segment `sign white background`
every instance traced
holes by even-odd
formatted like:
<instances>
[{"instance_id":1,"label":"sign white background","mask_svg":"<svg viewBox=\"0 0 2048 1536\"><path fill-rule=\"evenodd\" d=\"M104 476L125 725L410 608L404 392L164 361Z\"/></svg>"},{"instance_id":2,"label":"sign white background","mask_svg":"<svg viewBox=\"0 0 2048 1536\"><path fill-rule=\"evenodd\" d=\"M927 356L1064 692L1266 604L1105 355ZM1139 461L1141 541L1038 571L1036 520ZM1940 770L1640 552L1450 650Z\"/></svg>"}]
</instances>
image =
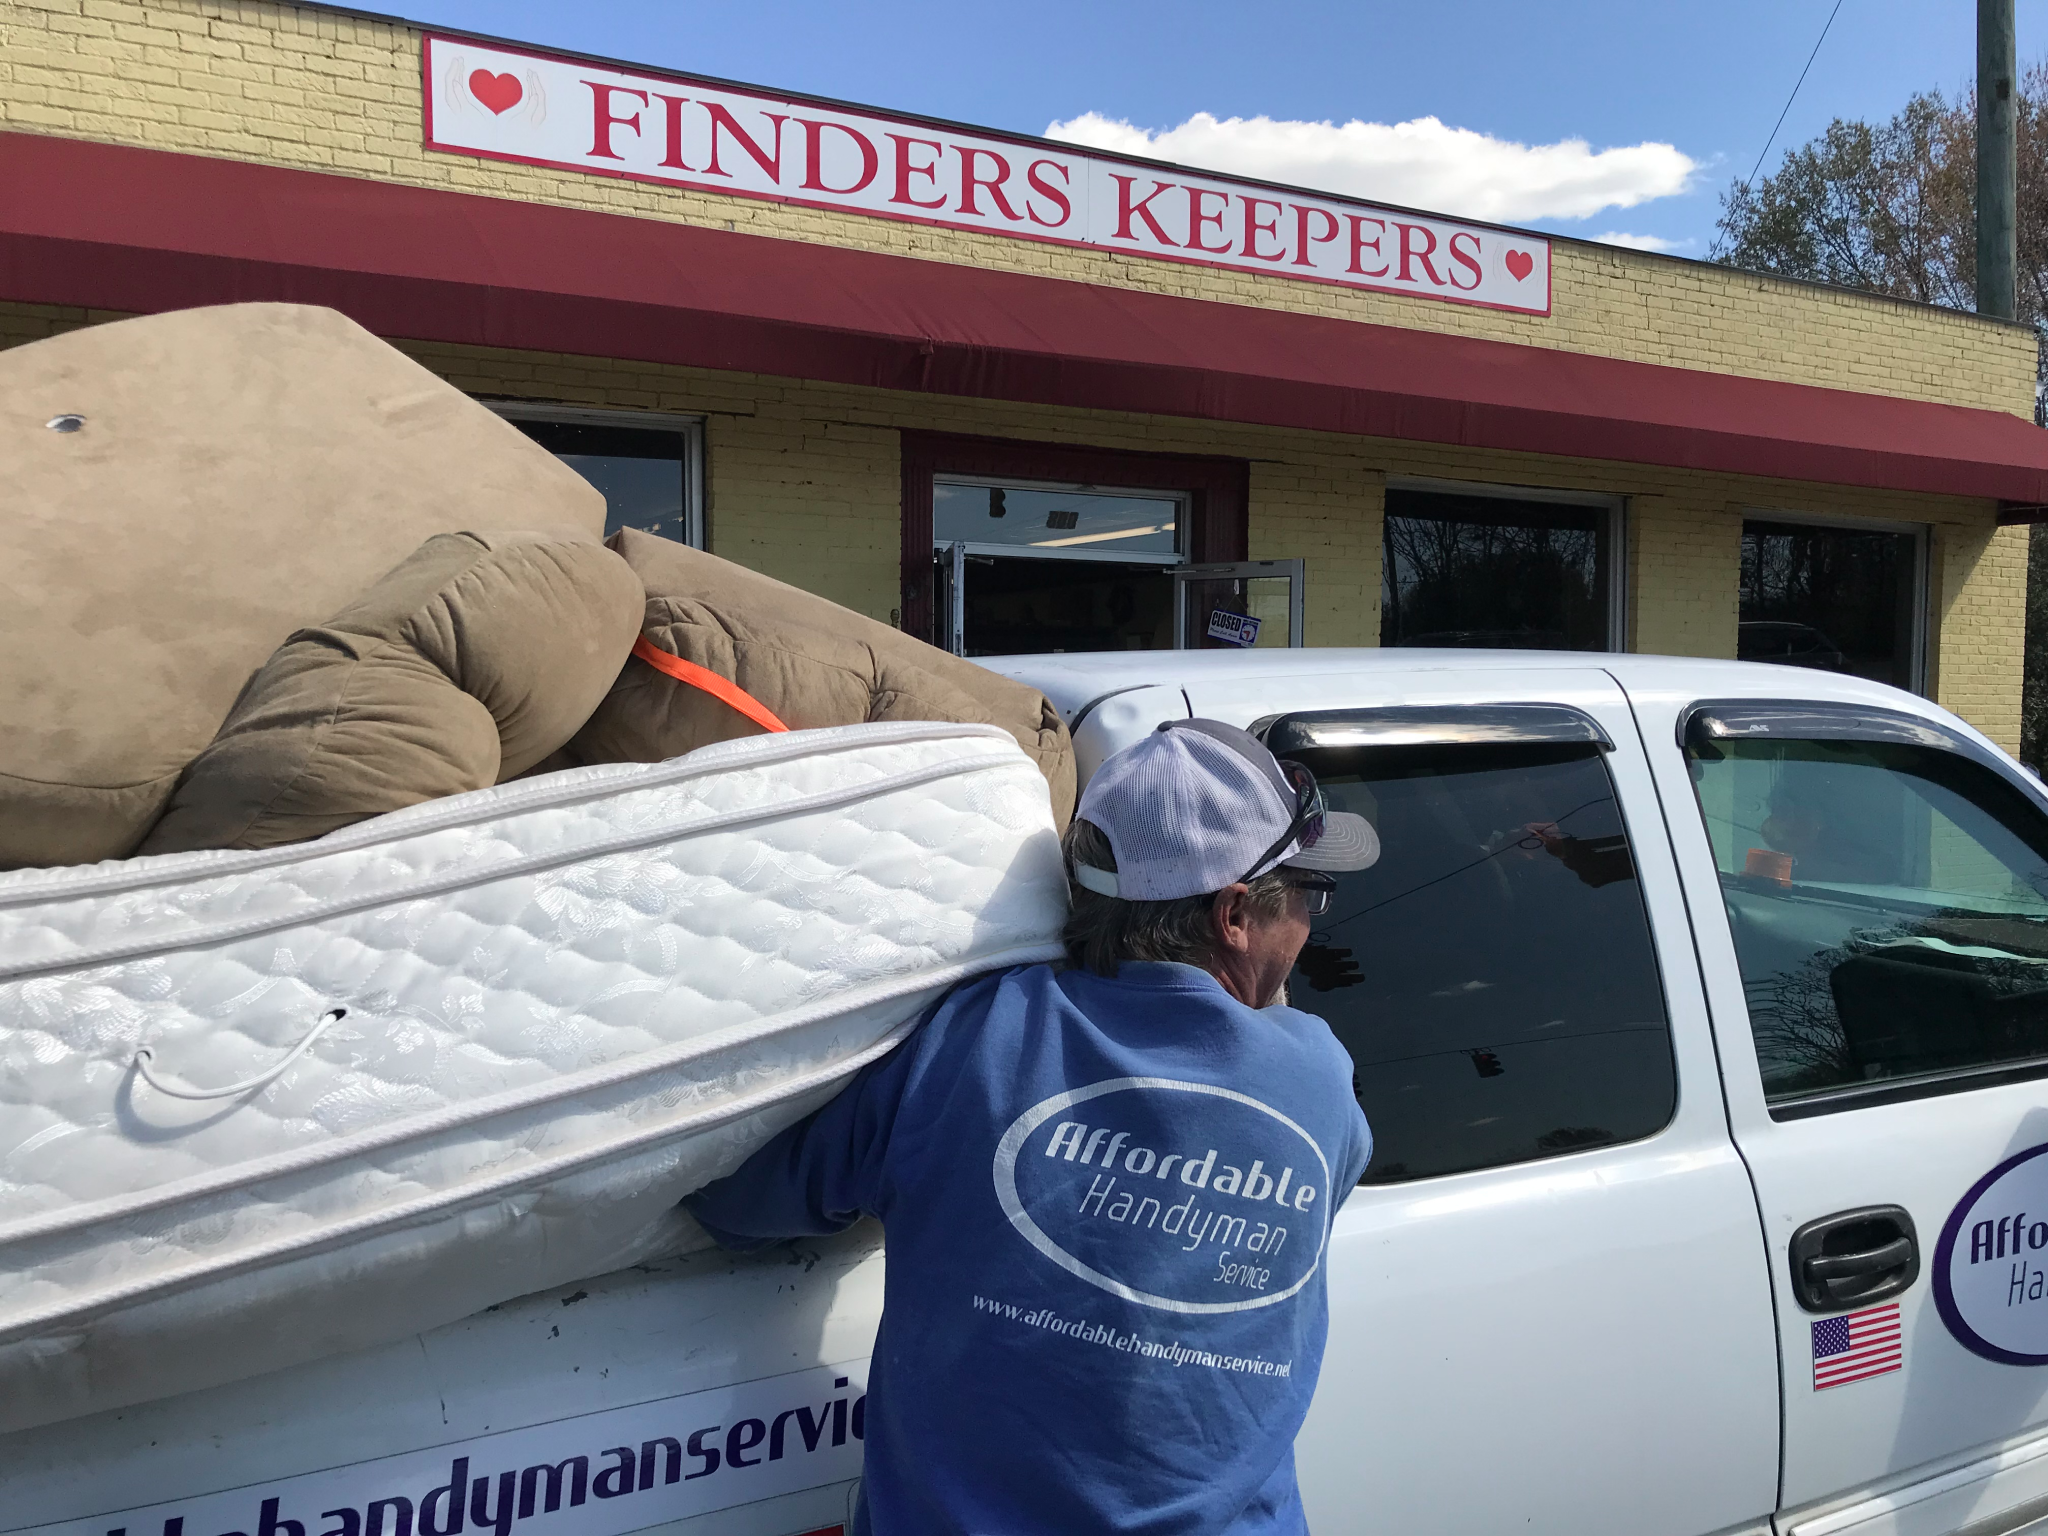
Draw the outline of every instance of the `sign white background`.
<instances>
[{"instance_id":1,"label":"sign white background","mask_svg":"<svg viewBox=\"0 0 2048 1536\"><path fill-rule=\"evenodd\" d=\"M447 1484L453 1459L469 1458L469 1480L487 1476L494 1512L500 1474L577 1455L589 1456L592 1479L602 1470L607 1446L637 1447L662 1435L684 1442L695 1430L731 1426L750 1417L770 1424L782 1411L806 1405L814 1412L836 1399L850 1406L865 1390L869 1362L861 1360L608 1410L224 1491L25 1530L17 1536L101 1536L122 1527L132 1536L161 1536L170 1520L183 1519L185 1536L256 1532L263 1500L279 1498L279 1518L299 1520L308 1536L339 1527L321 1513L350 1507L360 1514L370 1500L401 1496L416 1510L429 1490ZM748 1466L733 1468L721 1454L716 1470L702 1477L704 1458L683 1457L685 1480L667 1484L659 1475L647 1490L571 1506L565 1478L560 1508L549 1514L537 1497L535 1513L513 1527L520 1536L619 1536L654 1525L854 1478L861 1474L862 1443L849 1432L833 1447L829 1424L809 1452L793 1420L785 1427L785 1456L771 1462L766 1440L752 1444ZM700 1444L722 1450L725 1434L706 1434ZM465 1519L464 1532L477 1532L476 1521Z\"/></svg>"},{"instance_id":2,"label":"sign white background","mask_svg":"<svg viewBox=\"0 0 2048 1536\"><path fill-rule=\"evenodd\" d=\"M2035 1148L1974 1189L1948 1218L1936 1255L1938 1304L1951 1333L1964 1345L1984 1355L1984 1345L2008 1355L2030 1357L2028 1364L2048 1360L2048 1154L2048 1148Z\"/></svg>"},{"instance_id":3,"label":"sign white background","mask_svg":"<svg viewBox=\"0 0 2048 1536\"><path fill-rule=\"evenodd\" d=\"M1001 138L717 86L688 77L630 71L429 34L424 41L425 140L427 148L841 209L1008 236L1108 248L1150 258L1183 261L1540 315L1550 312L1550 246L1539 238L1333 198L1278 191L1241 181L1134 164L1059 146Z\"/></svg>"}]
</instances>

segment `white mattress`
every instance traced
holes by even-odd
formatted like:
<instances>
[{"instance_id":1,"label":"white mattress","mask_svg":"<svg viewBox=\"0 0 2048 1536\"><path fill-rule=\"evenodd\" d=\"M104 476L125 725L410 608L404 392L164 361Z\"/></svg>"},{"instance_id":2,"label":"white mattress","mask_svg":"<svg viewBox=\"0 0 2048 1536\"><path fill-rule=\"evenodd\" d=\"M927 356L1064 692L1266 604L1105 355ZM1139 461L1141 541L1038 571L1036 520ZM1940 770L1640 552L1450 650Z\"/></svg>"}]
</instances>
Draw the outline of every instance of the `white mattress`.
<instances>
[{"instance_id":1,"label":"white mattress","mask_svg":"<svg viewBox=\"0 0 2048 1536\"><path fill-rule=\"evenodd\" d=\"M1055 956L1066 896L1044 781L1004 731L906 722L748 738L665 763L576 770L422 805L289 850L178 855L0 877L0 1432L228 1380L434 1326L514 1296L624 1266L689 1240L675 1200L720 1173L896 1042L946 987L967 975ZM207 1100L175 1096L247 1081L247 1089Z\"/></svg>"}]
</instances>

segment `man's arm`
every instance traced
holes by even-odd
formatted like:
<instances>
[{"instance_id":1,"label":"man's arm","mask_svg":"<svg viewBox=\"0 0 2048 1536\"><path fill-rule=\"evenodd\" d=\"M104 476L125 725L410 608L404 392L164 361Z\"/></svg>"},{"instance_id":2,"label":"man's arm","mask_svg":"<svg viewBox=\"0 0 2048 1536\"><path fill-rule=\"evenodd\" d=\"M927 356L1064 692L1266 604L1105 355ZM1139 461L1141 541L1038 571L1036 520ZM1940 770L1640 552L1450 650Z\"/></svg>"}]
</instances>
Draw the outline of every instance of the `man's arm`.
<instances>
[{"instance_id":1,"label":"man's arm","mask_svg":"<svg viewBox=\"0 0 2048 1536\"><path fill-rule=\"evenodd\" d=\"M725 1247L747 1251L786 1237L835 1234L865 1214L878 1213L890 1137L918 1039L917 1034L862 1070L831 1102L778 1134L732 1173L685 1198L682 1205Z\"/></svg>"}]
</instances>

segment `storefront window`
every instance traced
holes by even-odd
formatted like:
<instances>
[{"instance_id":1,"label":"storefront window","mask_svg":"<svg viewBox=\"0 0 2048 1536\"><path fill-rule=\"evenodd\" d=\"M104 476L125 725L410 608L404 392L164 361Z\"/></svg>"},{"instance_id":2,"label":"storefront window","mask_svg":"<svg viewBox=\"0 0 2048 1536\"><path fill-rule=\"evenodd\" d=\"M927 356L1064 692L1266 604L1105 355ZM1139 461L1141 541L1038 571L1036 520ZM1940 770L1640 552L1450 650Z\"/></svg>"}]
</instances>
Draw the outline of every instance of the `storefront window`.
<instances>
[{"instance_id":1,"label":"storefront window","mask_svg":"<svg viewBox=\"0 0 2048 1536\"><path fill-rule=\"evenodd\" d=\"M1127 553L1178 557L1182 498L1170 495L938 481L933 488L933 533L935 545L959 541L1051 557L1070 553L1094 556Z\"/></svg>"},{"instance_id":2,"label":"storefront window","mask_svg":"<svg viewBox=\"0 0 2048 1536\"><path fill-rule=\"evenodd\" d=\"M1389 489L1386 498L1381 645L1602 651L1616 648L1611 588L1613 526L1618 517L1612 503L1585 505L1484 495Z\"/></svg>"},{"instance_id":3,"label":"storefront window","mask_svg":"<svg viewBox=\"0 0 2048 1536\"><path fill-rule=\"evenodd\" d=\"M697 490L700 424L691 419L494 404L494 408L527 436L557 456L603 493L607 503L606 536L628 527L700 547L703 542Z\"/></svg>"},{"instance_id":4,"label":"storefront window","mask_svg":"<svg viewBox=\"0 0 2048 1536\"><path fill-rule=\"evenodd\" d=\"M1903 531L1749 520L1742 527L1739 658L1849 674L1909 689L1918 687L1919 552L1922 534L1916 528Z\"/></svg>"}]
</instances>

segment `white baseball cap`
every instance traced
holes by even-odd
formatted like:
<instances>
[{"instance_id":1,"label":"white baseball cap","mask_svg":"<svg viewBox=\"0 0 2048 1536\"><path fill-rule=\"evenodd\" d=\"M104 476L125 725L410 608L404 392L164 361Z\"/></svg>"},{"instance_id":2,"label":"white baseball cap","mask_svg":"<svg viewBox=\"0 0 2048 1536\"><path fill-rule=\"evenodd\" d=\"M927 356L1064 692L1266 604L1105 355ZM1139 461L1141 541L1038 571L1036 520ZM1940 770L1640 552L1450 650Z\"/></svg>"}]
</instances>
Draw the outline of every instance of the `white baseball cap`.
<instances>
[{"instance_id":1,"label":"white baseball cap","mask_svg":"<svg viewBox=\"0 0 2048 1536\"><path fill-rule=\"evenodd\" d=\"M1357 814L1327 810L1312 774L1298 762L1283 763L1246 731L1213 719L1168 720L1149 736L1104 760L1081 795L1076 814L1104 833L1116 858L1114 873L1077 863L1073 876L1085 889L1131 901L1158 901L1205 895L1281 867L1333 873L1370 867L1380 855L1379 838L1370 823Z\"/></svg>"}]
</instances>

